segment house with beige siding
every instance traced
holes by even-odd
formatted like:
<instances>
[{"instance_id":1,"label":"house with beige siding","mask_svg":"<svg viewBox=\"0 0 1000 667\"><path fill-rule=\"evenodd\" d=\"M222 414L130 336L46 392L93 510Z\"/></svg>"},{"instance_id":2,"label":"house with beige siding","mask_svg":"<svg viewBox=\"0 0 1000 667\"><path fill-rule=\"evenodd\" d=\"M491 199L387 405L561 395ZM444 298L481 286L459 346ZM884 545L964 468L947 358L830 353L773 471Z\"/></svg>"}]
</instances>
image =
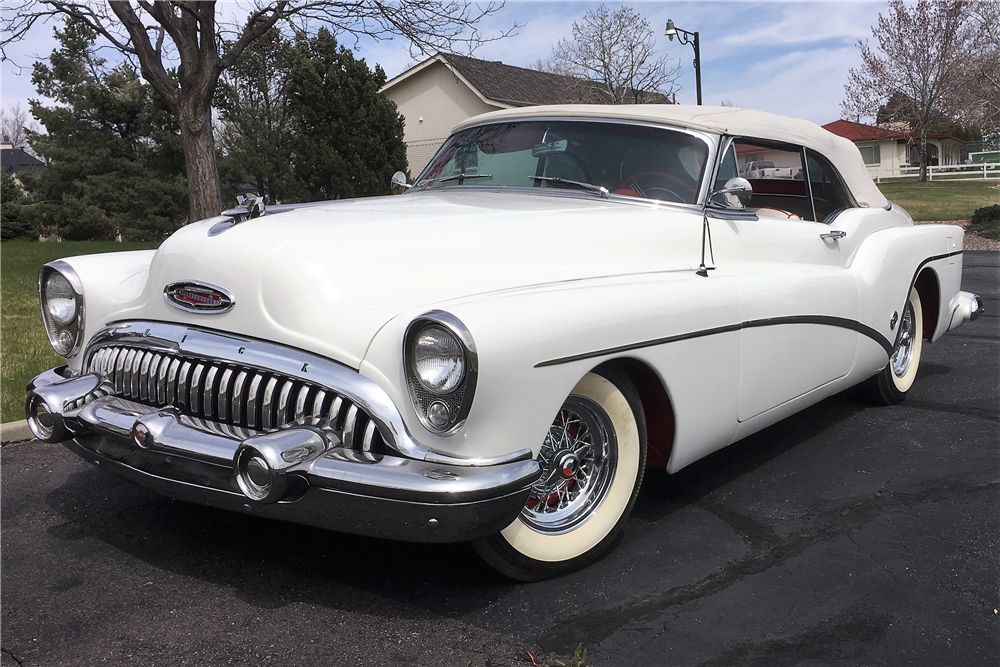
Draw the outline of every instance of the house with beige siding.
<instances>
[{"instance_id":1,"label":"house with beige siding","mask_svg":"<svg viewBox=\"0 0 1000 667\"><path fill-rule=\"evenodd\" d=\"M899 170L919 166L920 134L888 127L872 126L841 119L821 126L833 133L850 140L857 145L872 177L881 178L896 176L907 173ZM961 163L961 151L965 142L943 133L929 133L927 137L928 145L928 165L933 166L957 165Z\"/></svg>"},{"instance_id":2,"label":"house with beige siding","mask_svg":"<svg viewBox=\"0 0 1000 667\"><path fill-rule=\"evenodd\" d=\"M404 136L410 173L416 178L456 125L473 116L490 111L508 108L548 104L603 103L599 83L505 64L499 61L487 61L460 55L438 53L387 82L379 90L395 103L405 122ZM670 102L664 95L652 95L654 103Z\"/></svg>"}]
</instances>

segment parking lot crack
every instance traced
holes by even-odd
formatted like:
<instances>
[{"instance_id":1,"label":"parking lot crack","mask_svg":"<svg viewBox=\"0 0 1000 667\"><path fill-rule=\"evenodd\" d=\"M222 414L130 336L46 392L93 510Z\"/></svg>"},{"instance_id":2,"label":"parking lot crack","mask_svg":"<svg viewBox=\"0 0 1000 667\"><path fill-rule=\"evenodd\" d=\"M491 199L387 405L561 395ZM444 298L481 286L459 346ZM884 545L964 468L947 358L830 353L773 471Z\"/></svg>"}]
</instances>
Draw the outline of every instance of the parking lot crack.
<instances>
[{"instance_id":1,"label":"parking lot crack","mask_svg":"<svg viewBox=\"0 0 1000 667\"><path fill-rule=\"evenodd\" d=\"M1000 482L995 480L980 484L948 484L927 488L911 493L893 493L882 490L846 505L837 507L811 517L812 525L775 542L759 539L746 556L725 566L696 583L679 586L610 608L577 614L564 619L543 633L537 644L547 652L567 653L583 642L599 642L629 623L664 611L670 608L717 593L748 576L763 572L800 553L810 546L843 534L887 512L946 497L975 493L996 488Z\"/></svg>"},{"instance_id":2,"label":"parking lot crack","mask_svg":"<svg viewBox=\"0 0 1000 667\"><path fill-rule=\"evenodd\" d=\"M908 400L904 405L908 407L925 410L951 413L990 420L996 422L1000 422L1000 412L969 406L959 406L941 403L926 401Z\"/></svg>"},{"instance_id":3,"label":"parking lot crack","mask_svg":"<svg viewBox=\"0 0 1000 667\"><path fill-rule=\"evenodd\" d=\"M694 504L711 513L744 537L750 544L752 548L761 548L780 541L780 537L772 530L749 516L714 503L699 502Z\"/></svg>"},{"instance_id":4,"label":"parking lot crack","mask_svg":"<svg viewBox=\"0 0 1000 667\"><path fill-rule=\"evenodd\" d=\"M863 645L876 643L882 639L889 626L889 619L883 616L865 616L854 609L833 619L825 619L819 624L794 635L765 638L761 640L741 643L713 659L701 663L698 667L718 667L735 664L746 666L775 667L798 664L806 660L821 660L837 652L852 657L861 652Z\"/></svg>"},{"instance_id":5,"label":"parking lot crack","mask_svg":"<svg viewBox=\"0 0 1000 667\"><path fill-rule=\"evenodd\" d=\"M15 662L20 666L23 666L24 663L22 659L12 651L6 648L0 647L0 652L7 655Z\"/></svg>"}]
</instances>

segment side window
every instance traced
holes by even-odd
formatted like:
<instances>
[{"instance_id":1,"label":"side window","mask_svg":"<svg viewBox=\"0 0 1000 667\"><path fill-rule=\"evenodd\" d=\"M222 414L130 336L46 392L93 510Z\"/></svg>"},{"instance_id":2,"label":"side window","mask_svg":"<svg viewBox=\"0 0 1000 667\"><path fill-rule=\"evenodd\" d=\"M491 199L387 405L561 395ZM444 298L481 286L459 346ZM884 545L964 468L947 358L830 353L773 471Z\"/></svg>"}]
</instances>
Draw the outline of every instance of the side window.
<instances>
[{"instance_id":1,"label":"side window","mask_svg":"<svg viewBox=\"0 0 1000 667\"><path fill-rule=\"evenodd\" d=\"M832 215L844 209L852 207L851 199L847 192L842 180L834 167L826 158L811 150L806 149L810 186L818 221L823 222Z\"/></svg>"},{"instance_id":2,"label":"side window","mask_svg":"<svg viewBox=\"0 0 1000 667\"><path fill-rule=\"evenodd\" d=\"M753 196L747 207L757 212L757 216L790 220L812 220L812 212L805 183L801 149L783 144L772 144L762 140L759 144L753 140L741 139L733 143L736 166L739 175L749 181L753 190ZM729 159L728 154L723 163Z\"/></svg>"}]
</instances>

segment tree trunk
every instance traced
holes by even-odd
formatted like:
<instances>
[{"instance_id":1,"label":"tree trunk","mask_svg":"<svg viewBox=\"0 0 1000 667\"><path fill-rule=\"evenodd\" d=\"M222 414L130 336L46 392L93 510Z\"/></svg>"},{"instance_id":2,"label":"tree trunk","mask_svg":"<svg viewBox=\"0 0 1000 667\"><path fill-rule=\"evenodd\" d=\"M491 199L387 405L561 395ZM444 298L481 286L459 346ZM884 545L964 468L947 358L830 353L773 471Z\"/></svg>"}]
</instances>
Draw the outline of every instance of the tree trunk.
<instances>
[{"instance_id":1,"label":"tree trunk","mask_svg":"<svg viewBox=\"0 0 1000 667\"><path fill-rule=\"evenodd\" d=\"M218 215L224 209L219 182L214 135L211 122L211 107L182 109L180 115L181 138L185 159L189 193L189 223Z\"/></svg>"},{"instance_id":2,"label":"tree trunk","mask_svg":"<svg viewBox=\"0 0 1000 667\"><path fill-rule=\"evenodd\" d=\"M927 168L928 164L927 151L927 142L926 131L922 127L920 134L919 168L919 182L927 182Z\"/></svg>"}]
</instances>

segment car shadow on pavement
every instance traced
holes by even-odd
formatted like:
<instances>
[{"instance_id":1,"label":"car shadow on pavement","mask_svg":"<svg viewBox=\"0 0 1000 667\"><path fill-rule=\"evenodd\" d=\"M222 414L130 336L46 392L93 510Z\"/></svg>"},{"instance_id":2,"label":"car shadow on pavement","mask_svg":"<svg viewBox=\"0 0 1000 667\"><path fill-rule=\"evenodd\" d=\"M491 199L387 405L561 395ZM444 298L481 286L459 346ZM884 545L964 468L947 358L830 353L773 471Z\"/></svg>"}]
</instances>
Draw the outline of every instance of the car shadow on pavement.
<instances>
[{"instance_id":1,"label":"car shadow on pavement","mask_svg":"<svg viewBox=\"0 0 1000 667\"><path fill-rule=\"evenodd\" d=\"M308 603L318 606L385 616L387 597L405 608L419 608L433 614L474 618L498 601L509 596L508 605L523 604L525 597L542 597L542 591L560 590L563 604L592 604L593 587L572 585L586 573L575 573L553 581L530 585L512 583L483 566L467 545L415 544L355 536L233 513L164 498L97 470L84 470L70 476L66 484L48 494L45 502L66 521L49 529L51 536L64 540L95 538L125 555L165 571L230 588L241 600L262 609L276 609L291 603ZM642 525L666 521L672 513L707 496L715 490L867 408L865 404L849 394L839 394L696 463L674 475L652 470L625 532L642 533ZM629 556L613 551L590 568L598 568L601 577L626 578ZM619 551L628 551L634 535L620 542ZM525 587L537 589L537 596L525 591Z\"/></svg>"},{"instance_id":2,"label":"car shadow on pavement","mask_svg":"<svg viewBox=\"0 0 1000 667\"><path fill-rule=\"evenodd\" d=\"M672 475L662 471L650 471L641 497L632 514L636 519L656 522L683 506L694 504L717 489L833 427L872 407L862 396L858 388L852 388L824 400L763 430L703 458Z\"/></svg>"}]
</instances>

